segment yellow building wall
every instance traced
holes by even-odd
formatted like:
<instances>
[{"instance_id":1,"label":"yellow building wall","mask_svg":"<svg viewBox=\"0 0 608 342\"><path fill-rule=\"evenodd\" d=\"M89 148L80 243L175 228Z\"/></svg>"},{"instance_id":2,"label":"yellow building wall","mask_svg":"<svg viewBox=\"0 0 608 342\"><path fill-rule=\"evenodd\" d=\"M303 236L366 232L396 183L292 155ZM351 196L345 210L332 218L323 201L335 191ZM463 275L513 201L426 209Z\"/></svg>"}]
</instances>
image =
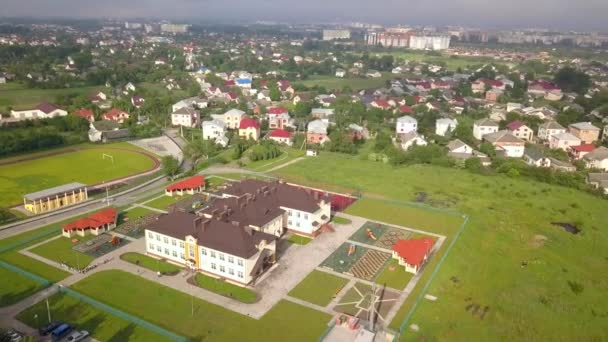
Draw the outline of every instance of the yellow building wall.
<instances>
[{"instance_id":1,"label":"yellow building wall","mask_svg":"<svg viewBox=\"0 0 608 342\"><path fill-rule=\"evenodd\" d=\"M45 213L51 211L65 207L82 202L88 199L88 194L86 189L76 192L65 193L62 195L58 195L47 197L46 199L42 199L30 202L24 201L24 205L25 209L35 214Z\"/></svg>"}]
</instances>

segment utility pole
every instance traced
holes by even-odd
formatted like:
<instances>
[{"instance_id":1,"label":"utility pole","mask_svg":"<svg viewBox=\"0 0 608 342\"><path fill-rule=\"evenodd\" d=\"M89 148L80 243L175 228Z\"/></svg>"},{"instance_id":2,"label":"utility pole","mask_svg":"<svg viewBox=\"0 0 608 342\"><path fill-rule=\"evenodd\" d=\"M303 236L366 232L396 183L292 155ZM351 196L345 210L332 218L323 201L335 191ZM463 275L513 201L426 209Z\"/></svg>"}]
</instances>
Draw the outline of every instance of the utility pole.
<instances>
[{"instance_id":1,"label":"utility pole","mask_svg":"<svg viewBox=\"0 0 608 342\"><path fill-rule=\"evenodd\" d=\"M51 316L49 302L48 297L46 300L46 305L48 318L48 322L51 323Z\"/></svg>"},{"instance_id":2,"label":"utility pole","mask_svg":"<svg viewBox=\"0 0 608 342\"><path fill-rule=\"evenodd\" d=\"M108 186L106 183L106 206L110 207L109 206L109 193Z\"/></svg>"}]
</instances>

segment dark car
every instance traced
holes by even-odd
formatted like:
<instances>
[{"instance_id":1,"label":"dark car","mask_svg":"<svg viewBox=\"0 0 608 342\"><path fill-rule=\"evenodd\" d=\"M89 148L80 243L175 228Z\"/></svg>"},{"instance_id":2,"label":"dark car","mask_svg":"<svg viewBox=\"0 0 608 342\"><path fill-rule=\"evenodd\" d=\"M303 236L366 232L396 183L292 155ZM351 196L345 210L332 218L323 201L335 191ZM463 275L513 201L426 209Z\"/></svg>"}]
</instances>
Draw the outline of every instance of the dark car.
<instances>
[{"instance_id":1,"label":"dark car","mask_svg":"<svg viewBox=\"0 0 608 342\"><path fill-rule=\"evenodd\" d=\"M71 325L65 323L60 325L56 328L50 333L54 342L59 340L68 334L74 329Z\"/></svg>"},{"instance_id":2,"label":"dark car","mask_svg":"<svg viewBox=\"0 0 608 342\"><path fill-rule=\"evenodd\" d=\"M39 327L39 332L42 336L46 336L47 335L62 324L63 324L63 322L57 321L53 322L52 322L40 328Z\"/></svg>"}]
</instances>

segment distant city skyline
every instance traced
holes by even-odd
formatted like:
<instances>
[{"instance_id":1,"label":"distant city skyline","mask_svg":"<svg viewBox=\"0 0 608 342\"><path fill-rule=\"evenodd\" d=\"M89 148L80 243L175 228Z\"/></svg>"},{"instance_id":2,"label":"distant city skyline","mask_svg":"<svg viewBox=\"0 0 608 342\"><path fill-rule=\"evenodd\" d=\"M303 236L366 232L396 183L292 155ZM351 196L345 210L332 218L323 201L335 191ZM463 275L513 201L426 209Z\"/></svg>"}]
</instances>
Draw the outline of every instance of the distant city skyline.
<instances>
[{"instance_id":1,"label":"distant city skyline","mask_svg":"<svg viewBox=\"0 0 608 342\"><path fill-rule=\"evenodd\" d=\"M246 22L267 21L302 23L339 21L344 22L366 22L387 25L401 24L439 26L463 26L490 29L511 29L536 27L558 30L599 31L608 32L608 22L604 18L608 11L608 0L584 0L575 2L570 0L516 0L497 2L482 0L378 0L372 1L350 0L335 0L331 1L315 0L302 1L290 0L226 0L222 1L188 0L163 1L159 0L107 0L102 2L87 0L0 0L1 15L5 17L60 18L158 18L204 22L211 21L238 24Z\"/></svg>"}]
</instances>

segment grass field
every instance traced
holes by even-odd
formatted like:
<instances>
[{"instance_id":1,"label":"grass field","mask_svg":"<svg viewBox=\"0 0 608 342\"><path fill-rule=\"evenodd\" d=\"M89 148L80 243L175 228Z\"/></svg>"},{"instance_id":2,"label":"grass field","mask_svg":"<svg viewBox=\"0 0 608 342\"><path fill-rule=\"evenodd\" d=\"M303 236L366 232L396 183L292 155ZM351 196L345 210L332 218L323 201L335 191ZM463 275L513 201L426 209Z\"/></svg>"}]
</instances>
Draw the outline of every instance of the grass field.
<instances>
[{"instance_id":1,"label":"grass field","mask_svg":"<svg viewBox=\"0 0 608 342\"><path fill-rule=\"evenodd\" d=\"M159 259L153 258L139 253L131 252L121 254L120 258L126 261L137 265L152 271L155 272L160 272L165 275L174 275L179 273L182 268L178 266Z\"/></svg>"},{"instance_id":2,"label":"grass field","mask_svg":"<svg viewBox=\"0 0 608 342\"><path fill-rule=\"evenodd\" d=\"M127 341L136 342L159 341L169 341L171 340L116 316L107 313L88 304L63 294L58 294L50 297L49 301L52 320L60 320L74 325L80 330L87 330L97 341L118 342ZM49 322L47 318L46 302L42 301L20 313L17 317L20 321L32 327L37 328ZM37 314L38 319L34 318Z\"/></svg>"},{"instance_id":3,"label":"grass field","mask_svg":"<svg viewBox=\"0 0 608 342\"><path fill-rule=\"evenodd\" d=\"M325 272L314 270L294 288L289 292L289 296L295 297L320 306L327 306L338 292L348 283L348 280Z\"/></svg>"},{"instance_id":4,"label":"grass field","mask_svg":"<svg viewBox=\"0 0 608 342\"><path fill-rule=\"evenodd\" d=\"M149 157L132 151L110 149L114 147L124 147L123 143L93 148L87 148L74 152L0 166L0 192L4 193L0 200L0 206L7 206L22 203L22 195L71 182L79 182L91 185L145 171L154 167L154 162ZM109 159L103 160L101 155L105 153L114 156L113 164Z\"/></svg>"},{"instance_id":5,"label":"grass field","mask_svg":"<svg viewBox=\"0 0 608 342\"><path fill-rule=\"evenodd\" d=\"M7 83L9 84L0 85L0 108L5 110L10 106L14 109L25 109L32 108L43 102L55 102L56 97L61 95L76 94L80 95L84 94L87 95L103 88L98 86L72 88L50 89L29 89L18 83Z\"/></svg>"},{"instance_id":6,"label":"grass field","mask_svg":"<svg viewBox=\"0 0 608 342\"><path fill-rule=\"evenodd\" d=\"M304 236L293 234L286 240L289 241L291 243L299 245L305 245L312 241L312 239Z\"/></svg>"},{"instance_id":7,"label":"grass field","mask_svg":"<svg viewBox=\"0 0 608 342\"><path fill-rule=\"evenodd\" d=\"M2 279L2 286L0 286L0 307L11 305L29 296L43 288L41 285L26 277L8 270L0 266L0 279Z\"/></svg>"},{"instance_id":8,"label":"grass field","mask_svg":"<svg viewBox=\"0 0 608 342\"><path fill-rule=\"evenodd\" d=\"M130 220L135 220L147 214L152 212L151 210L146 208L140 207L135 207L133 208L119 213L119 224Z\"/></svg>"},{"instance_id":9,"label":"grass field","mask_svg":"<svg viewBox=\"0 0 608 342\"><path fill-rule=\"evenodd\" d=\"M396 58L402 58L409 61L432 63L445 63L448 70L452 71L456 71L459 67L464 69L470 66L478 66L487 63L496 62L490 58L481 57L457 56L453 57L445 55L439 56L430 55L423 52L401 50L403 51L396 51L388 53L381 53L381 55L392 55Z\"/></svg>"},{"instance_id":10,"label":"grass field","mask_svg":"<svg viewBox=\"0 0 608 342\"><path fill-rule=\"evenodd\" d=\"M329 90L335 89L340 91L343 87L347 86L354 90L368 89L381 87L385 86L387 80L393 79L396 76L389 73L384 73L380 78L341 78L333 76L323 75L316 75L310 76L307 80L296 82L308 87L317 86L324 87Z\"/></svg>"},{"instance_id":11,"label":"grass field","mask_svg":"<svg viewBox=\"0 0 608 342\"><path fill-rule=\"evenodd\" d=\"M73 250L72 247L75 245L70 238L61 237L36 247L30 250L30 252L60 263L64 263L75 268L83 268L89 265L94 259L92 256ZM81 242L85 242L97 236L92 235L88 235L84 237L74 237Z\"/></svg>"},{"instance_id":12,"label":"grass field","mask_svg":"<svg viewBox=\"0 0 608 342\"><path fill-rule=\"evenodd\" d=\"M245 303L253 303L257 301L258 297L257 293L249 289L226 282L203 274L197 273L194 278L196 285L202 288L210 291L236 300Z\"/></svg>"},{"instance_id":13,"label":"grass field","mask_svg":"<svg viewBox=\"0 0 608 342\"><path fill-rule=\"evenodd\" d=\"M352 223L351 222L351 220L341 217L336 216L336 217L333 218L332 222L336 224L344 225Z\"/></svg>"},{"instance_id":14,"label":"grass field","mask_svg":"<svg viewBox=\"0 0 608 342\"><path fill-rule=\"evenodd\" d=\"M297 158L305 156L305 151L297 149L284 147L282 148L283 152L279 157L273 159L256 161L250 163L245 166L247 169L260 172L264 172L275 167L285 164Z\"/></svg>"},{"instance_id":15,"label":"grass field","mask_svg":"<svg viewBox=\"0 0 608 342\"><path fill-rule=\"evenodd\" d=\"M413 274L406 272L404 266L400 266L397 260L391 259L388 263L384 269L377 277L375 281L379 284L384 285L391 288L399 290L403 290L413 276Z\"/></svg>"},{"instance_id":16,"label":"grass field","mask_svg":"<svg viewBox=\"0 0 608 342\"><path fill-rule=\"evenodd\" d=\"M165 196L161 197L149 202L145 203L144 205L154 208L163 210L168 208L169 206L174 204L180 200L190 196L188 195L184 195L186 196Z\"/></svg>"},{"instance_id":17,"label":"grass field","mask_svg":"<svg viewBox=\"0 0 608 342\"><path fill-rule=\"evenodd\" d=\"M121 271L102 271L88 277L72 286L76 290L115 307L189 338L192 341L258 341L262 342L283 341L312 341L317 339L326 328L330 315L286 301L281 301L259 320L252 319L221 307L192 297L187 294ZM194 317L191 313L192 304L194 304Z\"/></svg>"},{"instance_id":18,"label":"grass field","mask_svg":"<svg viewBox=\"0 0 608 342\"><path fill-rule=\"evenodd\" d=\"M384 164L330 154L322 155L282 169L276 173L287 180L323 187L361 190L369 197L410 201L421 191L426 193L429 200L468 214L471 219L427 291L440 299L436 303L423 299L409 322L420 325L419 333L406 332L404 339L465 340L473 337L480 340L555 340L574 339L599 340L608 335L608 303L602 297L608 289L608 279L604 275L607 264L608 232L602 228L608 219L607 203L599 198L574 190L505 176L482 176L460 170L429 166L394 167ZM457 229L448 219L432 219L440 213L381 200L364 199L349 208L347 212L387 222L447 235L448 245ZM392 323L392 327L397 329L413 304L445 249L431 259L421 280ZM566 222L575 224L583 230L579 235L573 235L553 226L550 222ZM483 317L475 307L488 308Z\"/></svg>"}]
</instances>

